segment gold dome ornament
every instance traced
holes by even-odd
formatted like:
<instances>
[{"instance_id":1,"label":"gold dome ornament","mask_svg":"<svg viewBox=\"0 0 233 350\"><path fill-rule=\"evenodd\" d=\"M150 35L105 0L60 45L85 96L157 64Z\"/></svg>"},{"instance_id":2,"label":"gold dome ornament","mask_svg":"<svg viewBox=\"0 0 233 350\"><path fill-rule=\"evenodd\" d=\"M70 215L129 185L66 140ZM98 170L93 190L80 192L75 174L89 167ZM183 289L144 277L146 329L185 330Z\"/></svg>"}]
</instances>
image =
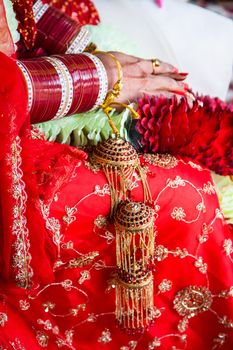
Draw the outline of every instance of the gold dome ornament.
<instances>
[{"instance_id":1,"label":"gold dome ornament","mask_svg":"<svg viewBox=\"0 0 233 350\"><path fill-rule=\"evenodd\" d=\"M141 202L130 202L126 201L119 204L114 218L114 222L116 231L116 250L117 268L118 276L116 286L116 320L120 327L127 330L132 333L141 332L153 323L155 317L153 297L153 277L151 269L154 256L155 233L154 226L155 214L153 209Z\"/></svg>"},{"instance_id":2,"label":"gold dome ornament","mask_svg":"<svg viewBox=\"0 0 233 350\"><path fill-rule=\"evenodd\" d=\"M151 196L145 173L140 164L139 156L133 146L127 141L117 137L118 138L111 138L98 144L94 149L91 159L92 163L99 165L104 172L110 187L111 199L111 216L115 213L116 207L121 200L127 200L130 196L130 188L135 170L139 175L142 182L144 193L144 201L151 201Z\"/></svg>"}]
</instances>

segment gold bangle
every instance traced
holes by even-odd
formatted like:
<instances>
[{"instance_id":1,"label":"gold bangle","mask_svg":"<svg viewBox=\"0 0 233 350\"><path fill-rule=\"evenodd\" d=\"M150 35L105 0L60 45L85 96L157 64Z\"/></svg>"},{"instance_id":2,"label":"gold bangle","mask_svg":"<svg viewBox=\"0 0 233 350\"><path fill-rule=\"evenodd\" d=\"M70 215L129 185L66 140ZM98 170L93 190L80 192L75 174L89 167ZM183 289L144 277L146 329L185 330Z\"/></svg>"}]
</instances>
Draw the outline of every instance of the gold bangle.
<instances>
[{"instance_id":1,"label":"gold bangle","mask_svg":"<svg viewBox=\"0 0 233 350\"><path fill-rule=\"evenodd\" d=\"M92 53L95 54L105 54L109 56L113 60L116 65L117 68L118 78L116 82L113 86L108 92L104 101L100 106L108 118L110 126L118 138L120 134L119 131L115 125L111 118L110 113L113 109L114 104L115 105L119 105L125 108L129 109L134 119L135 118L139 118L139 116L137 112L131 107L123 103L117 102L114 100L119 97L123 86L122 82L123 76L123 72L122 67L120 62L112 53L108 52L100 51L97 50Z\"/></svg>"},{"instance_id":2,"label":"gold bangle","mask_svg":"<svg viewBox=\"0 0 233 350\"><path fill-rule=\"evenodd\" d=\"M114 100L115 98L119 97L121 91L123 86L122 82L123 76L123 72L122 67L120 62L112 53L108 52L100 51L97 50L92 53L97 54L104 54L108 56L113 60L116 65L117 70L118 78L116 82L113 86L112 89L110 89L106 97L104 104L106 104L107 100L110 102L110 100Z\"/></svg>"}]
</instances>

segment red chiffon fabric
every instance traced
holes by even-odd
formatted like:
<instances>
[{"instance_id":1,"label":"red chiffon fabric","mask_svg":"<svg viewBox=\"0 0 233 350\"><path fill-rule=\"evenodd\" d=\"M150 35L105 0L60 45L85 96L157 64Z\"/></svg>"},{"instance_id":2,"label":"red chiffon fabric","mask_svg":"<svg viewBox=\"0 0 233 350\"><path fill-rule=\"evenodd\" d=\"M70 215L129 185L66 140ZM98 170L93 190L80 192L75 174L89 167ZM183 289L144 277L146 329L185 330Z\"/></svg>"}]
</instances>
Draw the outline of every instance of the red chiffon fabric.
<instances>
[{"instance_id":1,"label":"red chiffon fabric","mask_svg":"<svg viewBox=\"0 0 233 350\"><path fill-rule=\"evenodd\" d=\"M1 248L1 274L4 278L8 279L12 277L22 286L26 287L30 284L29 275L34 275L36 279L42 280L47 282L51 280L53 276L46 253L47 250L53 250L51 243L47 240L43 223L41 223L39 232L38 227L41 215L35 205L35 201L38 197L38 193L36 177L36 165L40 162L41 172L44 168L53 170L58 169L57 176L67 176L72 170L72 166L75 166L77 159L85 159L86 156L84 152L64 146L46 143L35 143L31 138L31 133L29 121L29 115L27 111L27 95L24 80L15 62L4 55L0 54L1 65L0 66L0 105L1 117L0 140L0 163L1 161L0 184L1 193L0 197L1 219L1 236L0 240ZM47 270L47 274L45 275L38 270L38 260L40 257L43 268ZM34 248L36 256L32 256L29 250ZM12 264L12 256L14 256L13 262L14 268L9 269ZM38 274L33 274L33 270L38 271ZM69 161L69 166L65 165ZM70 161L71 156L73 160Z\"/></svg>"}]
</instances>

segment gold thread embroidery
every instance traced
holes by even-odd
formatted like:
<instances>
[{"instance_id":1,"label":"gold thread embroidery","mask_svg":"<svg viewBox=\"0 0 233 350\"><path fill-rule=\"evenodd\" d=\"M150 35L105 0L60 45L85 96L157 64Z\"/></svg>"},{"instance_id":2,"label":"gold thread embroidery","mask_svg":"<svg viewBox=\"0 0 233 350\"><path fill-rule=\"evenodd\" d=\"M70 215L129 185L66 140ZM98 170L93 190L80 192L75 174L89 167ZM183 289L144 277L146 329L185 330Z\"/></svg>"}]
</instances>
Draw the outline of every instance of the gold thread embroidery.
<instances>
[{"instance_id":1,"label":"gold thread embroidery","mask_svg":"<svg viewBox=\"0 0 233 350\"><path fill-rule=\"evenodd\" d=\"M188 286L177 293L173 303L174 303L174 308L177 312L180 315L189 318L193 317L202 312L209 310L212 304L213 300L211 293L206 287L202 286Z\"/></svg>"},{"instance_id":2,"label":"gold thread embroidery","mask_svg":"<svg viewBox=\"0 0 233 350\"><path fill-rule=\"evenodd\" d=\"M14 204L13 211L14 220L13 225L12 232L16 239L13 245L15 249L15 253L13 256L13 266L16 271L16 276L15 276L17 283L20 287L27 288L31 285L31 279L33 275L33 271L30 265L31 260L31 256L29 252L30 246L28 235L27 220L25 215L26 209L27 195L25 191L25 184L23 180L23 173L21 169L21 162L22 164L21 153L22 149L20 145L20 139L18 136L13 143L11 148L12 152L12 163L13 185L12 191L13 191Z\"/></svg>"},{"instance_id":3,"label":"gold thread embroidery","mask_svg":"<svg viewBox=\"0 0 233 350\"><path fill-rule=\"evenodd\" d=\"M105 329L102 333L100 337L98 338L98 342L105 344L110 342L112 341L111 334L109 330L110 329Z\"/></svg>"},{"instance_id":4,"label":"gold thread embroidery","mask_svg":"<svg viewBox=\"0 0 233 350\"><path fill-rule=\"evenodd\" d=\"M3 327L5 326L8 320L8 317L6 313L2 312L0 312L0 326Z\"/></svg>"},{"instance_id":5,"label":"gold thread embroidery","mask_svg":"<svg viewBox=\"0 0 233 350\"><path fill-rule=\"evenodd\" d=\"M166 169L170 169L176 167L178 164L178 160L173 156L169 154L144 154L143 157L144 161L155 166L157 166Z\"/></svg>"}]
</instances>

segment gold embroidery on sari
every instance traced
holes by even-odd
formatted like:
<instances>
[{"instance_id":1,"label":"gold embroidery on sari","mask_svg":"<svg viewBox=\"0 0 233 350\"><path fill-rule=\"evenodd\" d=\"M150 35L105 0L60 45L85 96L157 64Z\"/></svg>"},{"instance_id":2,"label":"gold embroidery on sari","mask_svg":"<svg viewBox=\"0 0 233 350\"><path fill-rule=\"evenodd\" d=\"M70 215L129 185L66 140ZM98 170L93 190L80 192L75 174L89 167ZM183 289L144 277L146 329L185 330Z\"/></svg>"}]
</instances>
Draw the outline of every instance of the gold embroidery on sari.
<instances>
[{"instance_id":1,"label":"gold embroidery on sari","mask_svg":"<svg viewBox=\"0 0 233 350\"><path fill-rule=\"evenodd\" d=\"M109 330L110 329L105 329L102 333L100 337L98 338L98 342L105 344L106 344L112 341L111 334Z\"/></svg>"},{"instance_id":2,"label":"gold embroidery on sari","mask_svg":"<svg viewBox=\"0 0 233 350\"><path fill-rule=\"evenodd\" d=\"M144 161L152 165L160 167L165 169L169 169L173 168L177 166L179 161L173 156L169 154L144 154L143 157Z\"/></svg>"},{"instance_id":3,"label":"gold embroidery on sari","mask_svg":"<svg viewBox=\"0 0 233 350\"><path fill-rule=\"evenodd\" d=\"M18 338L15 338L13 342L9 342L9 343L14 350L25 350L27 349L23 346Z\"/></svg>"},{"instance_id":4,"label":"gold embroidery on sari","mask_svg":"<svg viewBox=\"0 0 233 350\"><path fill-rule=\"evenodd\" d=\"M27 288L31 285L31 279L33 275L33 271L30 265L31 260L31 256L29 252L30 247L29 236L28 238L29 232L27 226L27 220L25 215L26 209L27 195L25 191L25 184L23 180L23 173L21 169L21 162L22 164L21 153L22 149L20 145L20 138L16 137L15 141L13 143L11 148L12 152L12 165L13 185L13 189L12 187L14 201L13 214L14 219L13 223L12 232L16 239L13 245L14 245L15 252L13 256L13 267L15 268L16 274L15 278L17 283L20 287Z\"/></svg>"},{"instance_id":5,"label":"gold embroidery on sari","mask_svg":"<svg viewBox=\"0 0 233 350\"><path fill-rule=\"evenodd\" d=\"M0 312L0 327L4 327L6 324L8 320L8 316L7 315L5 312Z\"/></svg>"}]
</instances>

